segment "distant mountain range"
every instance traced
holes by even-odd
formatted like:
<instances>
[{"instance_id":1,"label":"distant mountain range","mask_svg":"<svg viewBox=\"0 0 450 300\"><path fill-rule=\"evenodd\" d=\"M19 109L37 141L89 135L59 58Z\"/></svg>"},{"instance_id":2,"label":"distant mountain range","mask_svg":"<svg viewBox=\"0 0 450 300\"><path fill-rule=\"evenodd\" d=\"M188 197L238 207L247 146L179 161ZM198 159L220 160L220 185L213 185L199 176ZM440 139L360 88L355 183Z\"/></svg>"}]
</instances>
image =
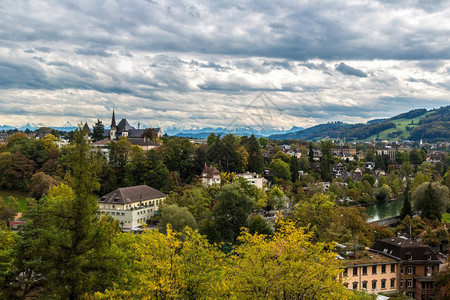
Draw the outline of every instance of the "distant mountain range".
<instances>
[{"instance_id":1,"label":"distant mountain range","mask_svg":"<svg viewBox=\"0 0 450 300\"><path fill-rule=\"evenodd\" d=\"M271 139L283 140L288 139L301 139L305 140L318 141L325 138L346 140L349 141L371 141L376 139L381 140L399 141L406 140L412 140L417 141L421 139L429 142L446 141L450 141L450 106L445 106L435 110L417 109L386 119L378 119L359 124L351 124L340 122L336 122L318 125L299 131L272 135L268 137Z\"/></svg>"},{"instance_id":2,"label":"distant mountain range","mask_svg":"<svg viewBox=\"0 0 450 300\"><path fill-rule=\"evenodd\" d=\"M257 137L267 137L271 135L278 134L283 134L287 133L296 132L303 130L304 128L295 126L288 130L281 130L264 128L262 129L257 129L250 127L243 127L229 128L231 129L221 127L217 128L189 128L191 129L171 127L162 131L170 136L189 137L199 139L205 139L213 132L217 135L224 135L228 134L241 135L245 135L249 136L253 134Z\"/></svg>"}]
</instances>

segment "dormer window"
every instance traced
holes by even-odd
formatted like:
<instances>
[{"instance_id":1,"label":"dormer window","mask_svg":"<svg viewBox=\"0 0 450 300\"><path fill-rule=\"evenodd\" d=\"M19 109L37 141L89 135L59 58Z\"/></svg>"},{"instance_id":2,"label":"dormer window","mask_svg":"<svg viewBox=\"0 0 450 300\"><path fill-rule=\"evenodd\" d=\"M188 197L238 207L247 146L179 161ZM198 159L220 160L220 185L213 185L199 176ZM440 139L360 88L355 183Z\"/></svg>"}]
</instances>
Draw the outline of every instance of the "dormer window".
<instances>
[{"instance_id":1,"label":"dormer window","mask_svg":"<svg viewBox=\"0 0 450 300\"><path fill-rule=\"evenodd\" d=\"M412 254L408 252L408 253L405 254L405 259L408 260L412 260Z\"/></svg>"},{"instance_id":2,"label":"dormer window","mask_svg":"<svg viewBox=\"0 0 450 300\"><path fill-rule=\"evenodd\" d=\"M118 202L120 199L120 197L115 197L114 200L114 202Z\"/></svg>"},{"instance_id":3,"label":"dormer window","mask_svg":"<svg viewBox=\"0 0 450 300\"><path fill-rule=\"evenodd\" d=\"M100 200L100 202L104 202L106 199L106 197L101 197Z\"/></svg>"}]
</instances>

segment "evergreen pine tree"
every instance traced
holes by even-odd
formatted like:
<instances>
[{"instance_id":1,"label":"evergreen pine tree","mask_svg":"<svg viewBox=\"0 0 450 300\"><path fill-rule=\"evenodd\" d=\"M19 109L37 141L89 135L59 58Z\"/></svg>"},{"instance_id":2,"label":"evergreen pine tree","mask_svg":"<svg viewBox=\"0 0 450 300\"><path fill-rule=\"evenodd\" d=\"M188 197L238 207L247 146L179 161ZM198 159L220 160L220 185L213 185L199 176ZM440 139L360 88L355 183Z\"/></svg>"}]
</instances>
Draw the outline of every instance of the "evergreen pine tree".
<instances>
[{"instance_id":1,"label":"evergreen pine tree","mask_svg":"<svg viewBox=\"0 0 450 300\"><path fill-rule=\"evenodd\" d=\"M410 180L408 179L406 187L403 194L404 198L403 206L401 212L401 216L400 214L401 219L404 219L407 215L412 216L411 195L410 197L411 185Z\"/></svg>"}]
</instances>

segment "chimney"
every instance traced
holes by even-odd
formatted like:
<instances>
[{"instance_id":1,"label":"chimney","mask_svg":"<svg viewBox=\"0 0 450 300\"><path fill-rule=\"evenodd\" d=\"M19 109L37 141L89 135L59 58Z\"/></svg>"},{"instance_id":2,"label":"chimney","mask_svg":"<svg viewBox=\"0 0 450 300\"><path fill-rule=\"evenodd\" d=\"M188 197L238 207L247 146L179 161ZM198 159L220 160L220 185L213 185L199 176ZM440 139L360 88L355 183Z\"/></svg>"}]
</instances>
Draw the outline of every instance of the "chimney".
<instances>
[{"instance_id":1,"label":"chimney","mask_svg":"<svg viewBox=\"0 0 450 300\"><path fill-rule=\"evenodd\" d=\"M138 129L140 129L140 123L138 123Z\"/></svg>"}]
</instances>

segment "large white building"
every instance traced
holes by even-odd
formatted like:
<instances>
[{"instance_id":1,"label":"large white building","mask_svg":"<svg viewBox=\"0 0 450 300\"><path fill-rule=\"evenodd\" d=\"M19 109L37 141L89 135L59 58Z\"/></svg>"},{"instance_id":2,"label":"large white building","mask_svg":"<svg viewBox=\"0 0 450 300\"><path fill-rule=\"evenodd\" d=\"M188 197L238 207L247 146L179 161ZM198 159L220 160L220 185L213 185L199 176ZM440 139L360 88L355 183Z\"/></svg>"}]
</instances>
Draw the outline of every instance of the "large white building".
<instances>
[{"instance_id":1,"label":"large white building","mask_svg":"<svg viewBox=\"0 0 450 300\"><path fill-rule=\"evenodd\" d=\"M117 189L101 197L97 200L101 214L105 213L119 221L120 227L122 229L129 229L133 227L137 227L143 224L152 217L159 208L159 206L164 200L167 195L159 191L146 185L141 185L137 186L127 187Z\"/></svg>"}]
</instances>

